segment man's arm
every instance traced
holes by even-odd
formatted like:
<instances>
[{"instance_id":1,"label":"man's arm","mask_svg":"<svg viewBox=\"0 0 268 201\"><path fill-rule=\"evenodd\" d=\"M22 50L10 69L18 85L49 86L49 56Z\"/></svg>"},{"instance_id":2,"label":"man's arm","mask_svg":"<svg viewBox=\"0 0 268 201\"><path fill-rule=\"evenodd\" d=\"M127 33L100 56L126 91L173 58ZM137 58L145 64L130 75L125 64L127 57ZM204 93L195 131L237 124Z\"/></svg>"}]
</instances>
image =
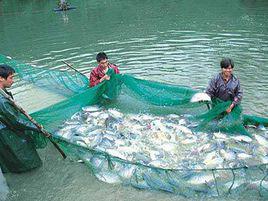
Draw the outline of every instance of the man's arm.
<instances>
[{"instance_id":1,"label":"man's arm","mask_svg":"<svg viewBox=\"0 0 268 201\"><path fill-rule=\"evenodd\" d=\"M120 74L120 72L117 66L114 66L114 70L116 74Z\"/></svg>"},{"instance_id":2,"label":"man's arm","mask_svg":"<svg viewBox=\"0 0 268 201\"><path fill-rule=\"evenodd\" d=\"M90 74L90 87L93 87L100 83L100 79L98 79L98 77L95 71L93 69L92 72Z\"/></svg>"},{"instance_id":3,"label":"man's arm","mask_svg":"<svg viewBox=\"0 0 268 201\"><path fill-rule=\"evenodd\" d=\"M39 129L31 122L24 119L22 114L20 112L18 113L14 107L8 100L3 100L5 101L0 101L0 116L1 122L5 124L8 127L12 129L21 130L28 130L39 131Z\"/></svg>"},{"instance_id":4,"label":"man's arm","mask_svg":"<svg viewBox=\"0 0 268 201\"><path fill-rule=\"evenodd\" d=\"M115 74L120 74L120 72L118 66L117 66L114 64L110 63L110 68L112 68L114 70Z\"/></svg>"},{"instance_id":5,"label":"man's arm","mask_svg":"<svg viewBox=\"0 0 268 201\"><path fill-rule=\"evenodd\" d=\"M238 83L237 86L235 90L235 96L233 101L229 107L230 108L227 108L226 112L229 113L230 113L235 106L241 102L243 94L243 92L240 86L240 82L238 79Z\"/></svg>"},{"instance_id":6,"label":"man's arm","mask_svg":"<svg viewBox=\"0 0 268 201\"><path fill-rule=\"evenodd\" d=\"M212 79L211 79L207 88L205 92L209 95L211 99L215 97L216 87L216 79L214 78Z\"/></svg>"},{"instance_id":7,"label":"man's arm","mask_svg":"<svg viewBox=\"0 0 268 201\"><path fill-rule=\"evenodd\" d=\"M240 85L240 81L238 80L237 88L235 90L235 95L234 99L232 103L235 105L239 104L241 102L243 95L243 91Z\"/></svg>"}]
</instances>

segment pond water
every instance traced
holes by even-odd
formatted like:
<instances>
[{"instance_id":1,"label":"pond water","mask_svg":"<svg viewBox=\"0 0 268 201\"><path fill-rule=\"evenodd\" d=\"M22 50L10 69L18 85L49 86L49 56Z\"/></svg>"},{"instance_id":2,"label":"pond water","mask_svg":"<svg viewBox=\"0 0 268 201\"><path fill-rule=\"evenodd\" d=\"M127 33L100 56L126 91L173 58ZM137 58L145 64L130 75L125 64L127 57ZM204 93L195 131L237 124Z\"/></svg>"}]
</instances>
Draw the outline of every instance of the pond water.
<instances>
[{"instance_id":1,"label":"pond water","mask_svg":"<svg viewBox=\"0 0 268 201\"><path fill-rule=\"evenodd\" d=\"M62 14L62 12L56 13L51 10L56 6L56 0L0 0L0 53L29 64L56 69L63 69L67 67L60 61L64 60L72 64L83 73L88 73L96 64L95 57L98 52L105 51L108 55L112 63L118 64L122 73L128 73L140 78L175 84L185 85L200 89L204 89L211 77L220 71L219 61L226 56L233 58L235 65L234 72L240 79L244 92L242 105L245 113L268 117L268 2L264 0L205 0L201 1L195 0L105 0L101 1L87 0L70 0L70 4L78 8ZM106 184L97 180L83 164L61 159L52 146L48 146L45 150L39 150L44 164L40 169L22 174L5 174L11 190L8 200L12 201L21 200L146 200L185 200L182 196L152 191L142 191L119 185ZM26 93L35 94L34 89L17 82L12 89L16 99L30 112L55 102L60 97L53 97L44 93L41 101L37 98L25 97ZM261 199L257 192L238 196L232 195L223 199L230 200L240 200Z\"/></svg>"}]
</instances>

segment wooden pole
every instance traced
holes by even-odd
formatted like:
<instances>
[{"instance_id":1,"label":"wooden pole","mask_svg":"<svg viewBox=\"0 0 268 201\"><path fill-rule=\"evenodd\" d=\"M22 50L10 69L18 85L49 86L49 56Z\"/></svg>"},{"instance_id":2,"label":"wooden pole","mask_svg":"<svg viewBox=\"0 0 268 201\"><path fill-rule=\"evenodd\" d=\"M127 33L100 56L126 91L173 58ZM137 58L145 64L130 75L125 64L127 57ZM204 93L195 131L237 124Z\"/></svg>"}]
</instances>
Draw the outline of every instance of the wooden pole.
<instances>
[{"instance_id":1,"label":"wooden pole","mask_svg":"<svg viewBox=\"0 0 268 201\"><path fill-rule=\"evenodd\" d=\"M62 149L50 138L52 137L50 133L49 133L38 123L21 107L15 103L13 99L7 94L5 93L3 89L0 89L0 93L7 99L11 102L13 106L17 109L29 119L39 130L42 134L50 140L50 141L61 154L64 159L66 158L66 156Z\"/></svg>"},{"instance_id":2,"label":"wooden pole","mask_svg":"<svg viewBox=\"0 0 268 201\"><path fill-rule=\"evenodd\" d=\"M82 73L75 68L70 64L62 60L63 63L67 65L67 66L75 71L80 74L86 77L86 75Z\"/></svg>"}]
</instances>

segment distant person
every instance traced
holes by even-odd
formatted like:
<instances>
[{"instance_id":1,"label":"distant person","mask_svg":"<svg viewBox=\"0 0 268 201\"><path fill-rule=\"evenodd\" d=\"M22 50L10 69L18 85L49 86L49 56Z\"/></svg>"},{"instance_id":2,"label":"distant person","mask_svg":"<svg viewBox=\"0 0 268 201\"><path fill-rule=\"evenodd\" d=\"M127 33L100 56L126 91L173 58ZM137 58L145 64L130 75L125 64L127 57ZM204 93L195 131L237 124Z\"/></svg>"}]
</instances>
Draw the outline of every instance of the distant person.
<instances>
[{"instance_id":1,"label":"distant person","mask_svg":"<svg viewBox=\"0 0 268 201\"><path fill-rule=\"evenodd\" d=\"M4 173L5 172L13 172L17 173L27 171L31 169L36 168L42 165L42 162L35 148L35 145L32 139L26 132L32 132L30 131L39 132L38 128L33 124L25 119L22 113L21 113L15 108L10 100L5 96L9 96L12 100L13 98L12 93L6 90L11 87L15 80L13 80L15 71L12 67L4 64L0 64L0 165Z\"/></svg>"},{"instance_id":2,"label":"distant person","mask_svg":"<svg viewBox=\"0 0 268 201\"><path fill-rule=\"evenodd\" d=\"M103 52L101 52L97 54L96 59L98 63L98 66L93 69L90 74L90 87L93 87L97 85L105 80L110 80L110 76L108 75L107 74L108 70L110 69L114 70L115 74L119 74L120 73L118 68L116 65L109 63L107 55Z\"/></svg>"},{"instance_id":3,"label":"distant person","mask_svg":"<svg viewBox=\"0 0 268 201\"><path fill-rule=\"evenodd\" d=\"M60 0L58 4L60 9L65 10L67 10L69 6L69 3L65 0Z\"/></svg>"},{"instance_id":4,"label":"distant person","mask_svg":"<svg viewBox=\"0 0 268 201\"><path fill-rule=\"evenodd\" d=\"M206 90L206 92L211 98L212 99L218 98L223 101L232 101L232 102L225 112L230 113L235 106L240 103L242 99L243 93L241 88L239 79L233 75L234 62L229 58L224 58L220 63L221 68L221 72L211 79L209 85Z\"/></svg>"}]
</instances>

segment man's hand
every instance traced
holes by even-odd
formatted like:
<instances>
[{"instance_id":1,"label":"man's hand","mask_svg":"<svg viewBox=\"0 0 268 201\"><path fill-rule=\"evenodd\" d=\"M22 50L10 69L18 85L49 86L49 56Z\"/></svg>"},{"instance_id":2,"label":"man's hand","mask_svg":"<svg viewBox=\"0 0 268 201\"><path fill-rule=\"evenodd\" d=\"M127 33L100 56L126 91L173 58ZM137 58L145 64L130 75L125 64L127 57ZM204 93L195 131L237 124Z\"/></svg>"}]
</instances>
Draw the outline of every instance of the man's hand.
<instances>
[{"instance_id":1,"label":"man's hand","mask_svg":"<svg viewBox=\"0 0 268 201\"><path fill-rule=\"evenodd\" d=\"M226 112L229 114L232 110L234 106L233 102L227 109Z\"/></svg>"},{"instance_id":2,"label":"man's hand","mask_svg":"<svg viewBox=\"0 0 268 201\"><path fill-rule=\"evenodd\" d=\"M101 82L105 80L110 80L110 76L108 75L106 75L100 79L100 83Z\"/></svg>"}]
</instances>

